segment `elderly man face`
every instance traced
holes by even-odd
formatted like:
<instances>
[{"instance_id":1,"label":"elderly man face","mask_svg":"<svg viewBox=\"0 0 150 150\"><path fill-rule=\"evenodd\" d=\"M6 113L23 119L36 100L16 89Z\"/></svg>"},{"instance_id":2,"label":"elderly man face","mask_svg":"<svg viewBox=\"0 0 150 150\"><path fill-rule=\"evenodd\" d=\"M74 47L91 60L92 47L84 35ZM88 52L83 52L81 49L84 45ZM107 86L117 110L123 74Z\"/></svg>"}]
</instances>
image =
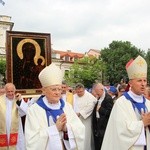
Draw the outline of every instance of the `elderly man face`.
<instances>
[{"instance_id":1,"label":"elderly man face","mask_svg":"<svg viewBox=\"0 0 150 150\"><path fill-rule=\"evenodd\" d=\"M43 93L46 97L49 103L53 104L58 103L61 97L62 88L61 85L50 85L52 86L44 87L43 89Z\"/></svg>"},{"instance_id":2,"label":"elderly man face","mask_svg":"<svg viewBox=\"0 0 150 150\"><path fill-rule=\"evenodd\" d=\"M98 84L96 84L93 89L94 90L96 95L98 96L96 97L101 97L103 95L104 91L104 86L100 83Z\"/></svg>"},{"instance_id":3,"label":"elderly man face","mask_svg":"<svg viewBox=\"0 0 150 150\"><path fill-rule=\"evenodd\" d=\"M15 95L16 88L15 88L14 84L10 83L7 83L4 88L5 89L6 97L11 100L13 100Z\"/></svg>"},{"instance_id":4,"label":"elderly man face","mask_svg":"<svg viewBox=\"0 0 150 150\"><path fill-rule=\"evenodd\" d=\"M101 97L103 95L104 89L102 89L98 87L95 88L95 92L97 96L97 97Z\"/></svg>"}]
</instances>

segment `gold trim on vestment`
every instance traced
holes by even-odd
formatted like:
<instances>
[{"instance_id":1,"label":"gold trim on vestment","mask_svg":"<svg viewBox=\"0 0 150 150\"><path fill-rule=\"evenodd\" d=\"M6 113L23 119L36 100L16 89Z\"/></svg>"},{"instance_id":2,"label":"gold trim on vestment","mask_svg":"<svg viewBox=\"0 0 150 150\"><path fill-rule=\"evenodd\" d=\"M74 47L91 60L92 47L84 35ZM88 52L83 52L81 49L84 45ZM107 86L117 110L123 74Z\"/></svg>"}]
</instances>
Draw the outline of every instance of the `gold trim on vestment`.
<instances>
[{"instance_id":1,"label":"gold trim on vestment","mask_svg":"<svg viewBox=\"0 0 150 150\"><path fill-rule=\"evenodd\" d=\"M16 106L16 101L15 99L13 100L11 116L12 117L11 122L10 136L10 140L16 140L17 135L18 137L19 121L19 117L18 110ZM7 134L6 131L6 110L7 112L6 107L6 99L5 94L1 96L0 97L0 136L2 136ZM17 143L18 142L12 141L8 143L8 141L7 141L7 145L10 145L10 144L13 146L10 146L9 146L9 150L11 150L11 147L13 148L12 149L15 149ZM7 150L7 146L2 148L0 146L0 149L2 149L4 150L6 148ZM16 143L14 147L14 145L12 145L12 142L15 143ZM6 138L5 140L7 140L7 137L6 135L5 139Z\"/></svg>"},{"instance_id":2,"label":"gold trim on vestment","mask_svg":"<svg viewBox=\"0 0 150 150\"><path fill-rule=\"evenodd\" d=\"M73 94L69 92L67 92L66 95L66 101L72 105L73 107Z\"/></svg>"}]
</instances>

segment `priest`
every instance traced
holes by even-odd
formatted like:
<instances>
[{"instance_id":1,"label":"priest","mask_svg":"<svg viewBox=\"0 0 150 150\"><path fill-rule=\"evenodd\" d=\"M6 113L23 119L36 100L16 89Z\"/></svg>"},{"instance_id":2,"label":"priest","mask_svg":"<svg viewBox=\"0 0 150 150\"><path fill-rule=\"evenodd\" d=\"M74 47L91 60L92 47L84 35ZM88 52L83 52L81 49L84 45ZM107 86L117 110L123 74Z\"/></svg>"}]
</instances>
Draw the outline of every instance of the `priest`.
<instances>
[{"instance_id":1,"label":"priest","mask_svg":"<svg viewBox=\"0 0 150 150\"><path fill-rule=\"evenodd\" d=\"M21 94L20 93L16 93L16 89L14 84L12 83L7 83L4 87L4 94L0 96L0 150L25 150L25 144L23 130L22 126L21 117L25 115L28 107L27 103L21 98Z\"/></svg>"}]
</instances>

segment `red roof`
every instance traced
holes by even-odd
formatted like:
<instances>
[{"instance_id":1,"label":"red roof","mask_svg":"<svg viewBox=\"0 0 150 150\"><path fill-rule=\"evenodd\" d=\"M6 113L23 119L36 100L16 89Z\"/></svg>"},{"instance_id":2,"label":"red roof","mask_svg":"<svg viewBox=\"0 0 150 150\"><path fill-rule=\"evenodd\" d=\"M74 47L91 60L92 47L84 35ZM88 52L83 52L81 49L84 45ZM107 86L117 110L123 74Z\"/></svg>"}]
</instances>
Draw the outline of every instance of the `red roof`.
<instances>
[{"instance_id":1,"label":"red roof","mask_svg":"<svg viewBox=\"0 0 150 150\"><path fill-rule=\"evenodd\" d=\"M53 53L57 54L61 54L60 55L61 58L65 56L73 57L80 58L84 57L85 54L72 52L70 51L68 51L64 52L66 51L53 50Z\"/></svg>"}]
</instances>

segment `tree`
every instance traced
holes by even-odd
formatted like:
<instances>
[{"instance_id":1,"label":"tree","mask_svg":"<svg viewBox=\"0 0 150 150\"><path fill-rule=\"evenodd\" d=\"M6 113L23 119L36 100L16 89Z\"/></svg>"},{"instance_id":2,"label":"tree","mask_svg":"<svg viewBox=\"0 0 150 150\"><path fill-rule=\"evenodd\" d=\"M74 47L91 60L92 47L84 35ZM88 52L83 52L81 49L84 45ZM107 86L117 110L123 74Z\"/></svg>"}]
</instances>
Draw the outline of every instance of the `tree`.
<instances>
[{"instance_id":1,"label":"tree","mask_svg":"<svg viewBox=\"0 0 150 150\"><path fill-rule=\"evenodd\" d=\"M143 56L145 55L144 51L142 51L134 46L128 41L122 42L124 41L113 41L110 45L109 43L109 48L105 48L101 50L101 58L104 62L106 65L106 70L105 74L110 84L110 85L114 85L115 83L119 83L121 79L127 80L127 75L125 67L126 63L132 58L134 59L135 58L139 55Z\"/></svg>"},{"instance_id":2,"label":"tree","mask_svg":"<svg viewBox=\"0 0 150 150\"><path fill-rule=\"evenodd\" d=\"M6 60L1 59L0 62L0 74L4 76L5 76L6 68Z\"/></svg>"},{"instance_id":3,"label":"tree","mask_svg":"<svg viewBox=\"0 0 150 150\"><path fill-rule=\"evenodd\" d=\"M150 83L150 51L149 49L146 55L146 59L148 67L148 73L146 74L148 74L147 78L148 82L149 85Z\"/></svg>"},{"instance_id":4,"label":"tree","mask_svg":"<svg viewBox=\"0 0 150 150\"><path fill-rule=\"evenodd\" d=\"M73 86L75 84L79 82L83 84L84 84L85 87L90 88L92 85L96 80L100 80L101 82L102 78L102 74L101 76L103 69L104 71L104 65L102 61L101 60L94 57L90 58L88 57L84 57L84 58L80 60L76 60L72 66L71 67L69 73L65 76L65 80L69 83L68 84Z\"/></svg>"},{"instance_id":5,"label":"tree","mask_svg":"<svg viewBox=\"0 0 150 150\"><path fill-rule=\"evenodd\" d=\"M0 78L1 81L0 82L1 84L5 84L6 83L6 79L5 75L6 71L6 60L2 59L0 59L0 74L1 80Z\"/></svg>"}]
</instances>

